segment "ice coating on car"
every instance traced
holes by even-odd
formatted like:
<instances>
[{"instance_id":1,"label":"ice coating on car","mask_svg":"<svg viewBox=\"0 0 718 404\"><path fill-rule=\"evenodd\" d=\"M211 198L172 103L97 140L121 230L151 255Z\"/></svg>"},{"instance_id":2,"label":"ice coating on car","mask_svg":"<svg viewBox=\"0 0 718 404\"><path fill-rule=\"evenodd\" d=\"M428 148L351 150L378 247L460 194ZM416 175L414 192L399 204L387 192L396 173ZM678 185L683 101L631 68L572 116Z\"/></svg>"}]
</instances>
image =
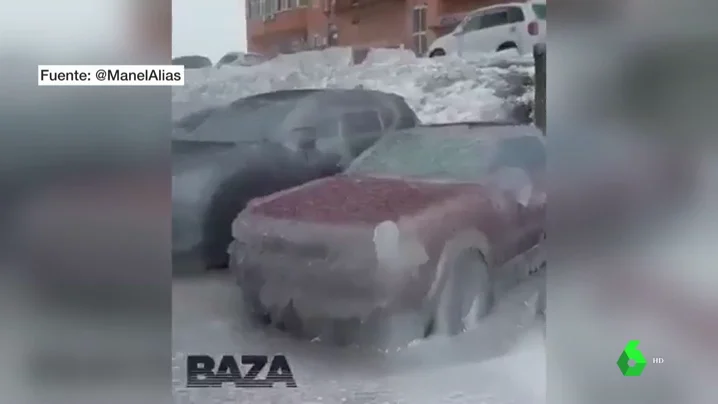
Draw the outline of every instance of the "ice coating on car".
<instances>
[{"instance_id":1,"label":"ice coating on car","mask_svg":"<svg viewBox=\"0 0 718 404\"><path fill-rule=\"evenodd\" d=\"M522 128L497 129L491 126L484 132L466 125L443 128L418 128L386 136L357 160L344 174L311 182L252 202L236 219L233 226L236 254L253 263L238 269L249 279L256 275L264 279L262 285L256 284L262 304L271 307L281 307L291 302L294 309L306 316L365 317L376 310L392 304L407 282L418 282L426 286L415 288L416 305L434 282L431 267L436 264L443 247L439 234L459 236L465 231L487 232L488 236L477 235L476 241L506 238L506 219L500 217L514 214L506 191L492 185L490 178L501 171L506 155L498 145L504 136L520 136ZM522 194L528 175L519 169L508 185L521 202L530 197ZM505 259L500 255L490 256L487 249L487 257L492 263Z\"/></svg>"},{"instance_id":2,"label":"ice coating on car","mask_svg":"<svg viewBox=\"0 0 718 404\"><path fill-rule=\"evenodd\" d=\"M414 267L425 264L429 259L425 249L417 239L406 234L402 234L401 230L396 223L389 221L384 221L376 226L374 230L373 240L376 254L379 263L387 266L392 269L400 270Z\"/></svg>"},{"instance_id":3,"label":"ice coating on car","mask_svg":"<svg viewBox=\"0 0 718 404\"><path fill-rule=\"evenodd\" d=\"M292 219L302 221L347 224L357 223L374 224L387 220L397 221L402 215L411 215L477 187L469 184L436 183L365 177L338 176L318 181L295 189L280 196L263 202L259 202L250 208L248 213L281 219Z\"/></svg>"},{"instance_id":4,"label":"ice coating on car","mask_svg":"<svg viewBox=\"0 0 718 404\"><path fill-rule=\"evenodd\" d=\"M497 170L495 183L498 188L506 191L513 195L516 198L517 202L523 206L527 206L533 195L533 187L531 179L524 170L514 167L503 167Z\"/></svg>"}]
</instances>

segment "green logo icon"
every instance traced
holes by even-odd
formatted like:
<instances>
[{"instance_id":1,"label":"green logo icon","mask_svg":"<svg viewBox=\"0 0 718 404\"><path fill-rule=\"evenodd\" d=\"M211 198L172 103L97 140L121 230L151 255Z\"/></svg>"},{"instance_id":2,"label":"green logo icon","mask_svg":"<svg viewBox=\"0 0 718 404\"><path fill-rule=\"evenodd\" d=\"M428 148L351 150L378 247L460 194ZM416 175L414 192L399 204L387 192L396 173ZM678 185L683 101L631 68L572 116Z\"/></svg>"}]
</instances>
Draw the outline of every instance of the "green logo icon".
<instances>
[{"instance_id":1,"label":"green logo icon","mask_svg":"<svg viewBox=\"0 0 718 404\"><path fill-rule=\"evenodd\" d=\"M641 341L637 340L632 340L627 343L617 362L619 368L624 376L640 376L645 368L647 362L641 351L637 348ZM629 364L629 361L633 361L633 365Z\"/></svg>"}]
</instances>

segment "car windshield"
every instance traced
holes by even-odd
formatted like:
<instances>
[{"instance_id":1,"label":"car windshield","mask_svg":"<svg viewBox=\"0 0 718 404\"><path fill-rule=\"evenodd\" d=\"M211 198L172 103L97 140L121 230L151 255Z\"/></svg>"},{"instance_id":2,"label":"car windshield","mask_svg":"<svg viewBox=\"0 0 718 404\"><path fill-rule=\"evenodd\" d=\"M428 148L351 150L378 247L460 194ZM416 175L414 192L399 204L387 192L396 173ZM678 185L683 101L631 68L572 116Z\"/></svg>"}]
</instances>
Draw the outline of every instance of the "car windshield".
<instances>
[{"instance_id":1,"label":"car windshield","mask_svg":"<svg viewBox=\"0 0 718 404\"><path fill-rule=\"evenodd\" d=\"M346 173L378 177L398 177L434 180L451 180L465 182L478 182L487 173L493 152L492 142L465 134L409 133L402 132L386 136L356 160Z\"/></svg>"},{"instance_id":2,"label":"car windshield","mask_svg":"<svg viewBox=\"0 0 718 404\"><path fill-rule=\"evenodd\" d=\"M546 4L533 4L532 7L535 14L538 19L542 20L546 20Z\"/></svg>"},{"instance_id":3,"label":"car windshield","mask_svg":"<svg viewBox=\"0 0 718 404\"><path fill-rule=\"evenodd\" d=\"M274 132L279 130L284 118L295 108L300 99L304 97L307 93L291 93L284 96L262 95L239 100L226 107L204 110L190 115L178 121L175 127L175 137L220 142L253 142L267 139Z\"/></svg>"}]
</instances>

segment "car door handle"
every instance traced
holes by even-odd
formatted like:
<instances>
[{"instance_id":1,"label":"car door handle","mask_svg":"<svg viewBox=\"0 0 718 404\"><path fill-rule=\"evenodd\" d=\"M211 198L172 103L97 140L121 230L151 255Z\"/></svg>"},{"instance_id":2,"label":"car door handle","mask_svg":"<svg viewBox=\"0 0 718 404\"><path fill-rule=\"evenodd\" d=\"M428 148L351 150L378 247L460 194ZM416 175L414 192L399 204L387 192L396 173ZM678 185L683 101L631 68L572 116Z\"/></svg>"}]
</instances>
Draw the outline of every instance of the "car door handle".
<instances>
[{"instance_id":1,"label":"car door handle","mask_svg":"<svg viewBox=\"0 0 718 404\"><path fill-rule=\"evenodd\" d=\"M510 28L510 32L516 32L517 28L515 26Z\"/></svg>"}]
</instances>

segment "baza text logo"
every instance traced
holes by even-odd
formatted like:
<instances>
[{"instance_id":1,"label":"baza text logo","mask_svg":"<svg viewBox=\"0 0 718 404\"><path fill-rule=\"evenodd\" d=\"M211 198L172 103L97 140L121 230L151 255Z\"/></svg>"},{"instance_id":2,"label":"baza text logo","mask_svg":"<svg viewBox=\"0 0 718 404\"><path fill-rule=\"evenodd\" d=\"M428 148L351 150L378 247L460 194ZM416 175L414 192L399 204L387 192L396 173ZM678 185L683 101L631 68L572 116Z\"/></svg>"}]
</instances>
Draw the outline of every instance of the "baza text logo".
<instances>
[{"instance_id":1,"label":"baza text logo","mask_svg":"<svg viewBox=\"0 0 718 404\"><path fill-rule=\"evenodd\" d=\"M186 360L187 374L187 388L217 388L228 382L239 388L270 388L279 383L283 383L288 387L296 389L297 385L287 359L284 355L269 356L265 355L242 355L236 357L232 355L222 355L218 364L210 355L189 355ZM268 364L268 370L263 378L259 376Z\"/></svg>"}]
</instances>

